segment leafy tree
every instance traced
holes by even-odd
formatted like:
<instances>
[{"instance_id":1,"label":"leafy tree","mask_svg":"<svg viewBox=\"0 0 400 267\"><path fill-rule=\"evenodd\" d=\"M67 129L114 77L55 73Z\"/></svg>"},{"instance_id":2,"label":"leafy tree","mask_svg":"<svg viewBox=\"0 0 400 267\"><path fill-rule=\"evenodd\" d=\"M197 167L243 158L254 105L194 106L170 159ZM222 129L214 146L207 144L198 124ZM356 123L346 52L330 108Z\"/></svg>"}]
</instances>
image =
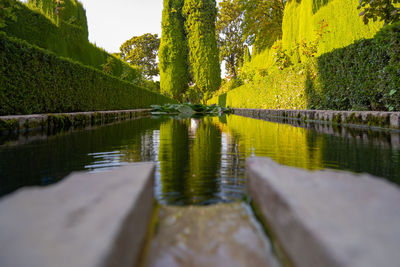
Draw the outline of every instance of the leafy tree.
<instances>
[{"instance_id":1,"label":"leafy tree","mask_svg":"<svg viewBox=\"0 0 400 267\"><path fill-rule=\"evenodd\" d=\"M400 21L400 8L398 4L400 4L400 0L360 0L358 8L359 9L363 8L363 11L359 15L363 17L363 22L367 25L371 18L374 22L378 20L384 20L385 25L399 21Z\"/></svg>"},{"instance_id":2,"label":"leafy tree","mask_svg":"<svg viewBox=\"0 0 400 267\"><path fill-rule=\"evenodd\" d=\"M217 13L216 3L215 0L185 0L183 8L183 15L185 19L185 26L187 34L187 38L189 51L189 61L194 81L198 89L202 92L204 100L208 99L213 91L217 90L219 88L221 81L220 74L219 53L217 45L215 25Z\"/></svg>"},{"instance_id":3,"label":"leafy tree","mask_svg":"<svg viewBox=\"0 0 400 267\"><path fill-rule=\"evenodd\" d=\"M160 85L160 89L162 93L170 95L176 99L182 100L182 95L187 90L189 81L188 50L184 25L184 19L182 15L183 0L164 0L162 18L162 33L159 53Z\"/></svg>"},{"instance_id":4,"label":"leafy tree","mask_svg":"<svg viewBox=\"0 0 400 267\"><path fill-rule=\"evenodd\" d=\"M242 28L243 20L243 9L238 0L224 0L219 3L219 11L216 25L217 35L219 38L218 43L220 51L220 55L221 59L226 61L226 70L228 75L232 78L236 78L238 69L243 63L243 57L245 50L244 36Z\"/></svg>"},{"instance_id":5,"label":"leafy tree","mask_svg":"<svg viewBox=\"0 0 400 267\"><path fill-rule=\"evenodd\" d=\"M2 28L6 26L7 19L8 20L16 21L17 18L14 12L14 8L18 8L16 0L0 0L0 28Z\"/></svg>"},{"instance_id":6,"label":"leafy tree","mask_svg":"<svg viewBox=\"0 0 400 267\"><path fill-rule=\"evenodd\" d=\"M133 65L138 66L143 70L143 74L145 75L147 79L151 79L153 76L157 76L159 74L157 61L156 63L158 50L160 45L160 40L157 34L146 33L146 34L139 36L135 36L123 43L120 48L120 55L121 59Z\"/></svg>"},{"instance_id":7,"label":"leafy tree","mask_svg":"<svg viewBox=\"0 0 400 267\"><path fill-rule=\"evenodd\" d=\"M277 40L281 39L282 35L282 24L283 14L286 2L286 0L239 0L243 7L244 13L243 33L249 44L253 45L253 51L257 52L271 46Z\"/></svg>"}]
</instances>

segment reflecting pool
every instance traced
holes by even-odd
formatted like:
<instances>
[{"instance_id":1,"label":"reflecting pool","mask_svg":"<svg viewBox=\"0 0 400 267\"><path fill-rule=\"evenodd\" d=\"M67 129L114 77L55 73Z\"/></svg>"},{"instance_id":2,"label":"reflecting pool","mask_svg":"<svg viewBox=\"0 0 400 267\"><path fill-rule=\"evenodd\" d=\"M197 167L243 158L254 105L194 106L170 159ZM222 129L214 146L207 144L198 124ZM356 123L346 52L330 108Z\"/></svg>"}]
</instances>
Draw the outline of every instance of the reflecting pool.
<instances>
[{"instance_id":1,"label":"reflecting pool","mask_svg":"<svg viewBox=\"0 0 400 267\"><path fill-rule=\"evenodd\" d=\"M133 120L88 130L83 130L46 137L45 135L16 140L3 140L0 146L0 195L4 195L24 186L40 185L44 186L59 181L72 172L84 170L96 172L133 162L152 161L157 163L155 194L158 200L164 204L182 205L193 204L203 205L219 202L228 202L243 198L246 194L245 159L251 156L267 156L282 164L315 170L327 168L349 170L355 172L367 172L387 179L394 183L400 184L400 156L399 133L336 129L328 131L309 129L288 124L272 122L231 115L216 117L183 118L175 117L156 117Z\"/></svg>"}]
</instances>

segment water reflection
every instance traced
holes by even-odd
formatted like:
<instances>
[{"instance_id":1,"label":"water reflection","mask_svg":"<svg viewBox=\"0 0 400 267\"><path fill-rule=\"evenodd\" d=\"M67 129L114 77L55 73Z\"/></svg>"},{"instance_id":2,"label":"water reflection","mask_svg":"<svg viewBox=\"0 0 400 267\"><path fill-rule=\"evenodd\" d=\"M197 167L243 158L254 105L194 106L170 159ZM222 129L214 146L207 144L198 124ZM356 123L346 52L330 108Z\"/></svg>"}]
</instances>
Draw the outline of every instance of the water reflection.
<instances>
[{"instance_id":1,"label":"water reflection","mask_svg":"<svg viewBox=\"0 0 400 267\"><path fill-rule=\"evenodd\" d=\"M153 131L159 129L160 125L165 119L153 120L148 118L112 125L106 126L91 130L84 130L67 134L62 134L32 141L24 145L0 145L0 196L13 191L23 186L40 185L47 185L58 181L74 171L87 170L96 171L113 167L130 162L155 160L151 142Z\"/></svg>"},{"instance_id":2,"label":"water reflection","mask_svg":"<svg viewBox=\"0 0 400 267\"><path fill-rule=\"evenodd\" d=\"M230 115L225 117L185 118L177 118L165 117L140 119L90 130L55 136L30 142L24 145L0 145L0 194L4 195L20 187L30 185L47 185L60 180L70 173L77 170L100 171L132 162L145 161L157 161L156 186L156 197L161 203L178 205L193 204L207 204L241 199L245 194L245 159L250 156L268 156L282 164L314 170L327 168L342 169L358 172L365 172L384 177L393 182L400 184L400 154L399 135L381 132L330 130L330 134L325 134L317 126L312 129Z\"/></svg>"}]
</instances>

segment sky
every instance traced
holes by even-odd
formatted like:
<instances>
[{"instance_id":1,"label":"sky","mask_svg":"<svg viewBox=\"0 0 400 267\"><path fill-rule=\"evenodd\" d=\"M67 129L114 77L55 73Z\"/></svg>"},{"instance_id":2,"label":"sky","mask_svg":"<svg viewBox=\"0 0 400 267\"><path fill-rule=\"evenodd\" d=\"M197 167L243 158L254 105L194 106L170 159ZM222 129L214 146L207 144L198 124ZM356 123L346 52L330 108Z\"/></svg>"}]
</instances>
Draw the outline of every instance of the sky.
<instances>
[{"instance_id":1,"label":"sky","mask_svg":"<svg viewBox=\"0 0 400 267\"><path fill-rule=\"evenodd\" d=\"M89 34L89 40L93 43L109 52L118 52L121 45L127 40L134 36L139 36L146 33L158 34L161 37L161 21L163 0L88 0L80 0L84 6L88 20Z\"/></svg>"},{"instance_id":2,"label":"sky","mask_svg":"<svg viewBox=\"0 0 400 267\"><path fill-rule=\"evenodd\" d=\"M110 53L118 52L121 45L134 36L139 36L146 33L157 34L161 37L161 23L163 4L163 0L80 0L86 10L89 32L89 41L104 49ZM20 0L25 3L28 0ZM218 3L223 0L217 0Z\"/></svg>"}]
</instances>

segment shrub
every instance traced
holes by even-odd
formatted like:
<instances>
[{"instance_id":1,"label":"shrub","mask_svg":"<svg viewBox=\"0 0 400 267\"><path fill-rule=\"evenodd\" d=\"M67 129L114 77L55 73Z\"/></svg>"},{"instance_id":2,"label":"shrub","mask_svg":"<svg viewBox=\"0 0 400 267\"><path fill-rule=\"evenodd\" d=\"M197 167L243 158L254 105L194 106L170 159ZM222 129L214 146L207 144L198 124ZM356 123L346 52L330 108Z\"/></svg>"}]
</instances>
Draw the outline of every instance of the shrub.
<instances>
[{"instance_id":1,"label":"shrub","mask_svg":"<svg viewBox=\"0 0 400 267\"><path fill-rule=\"evenodd\" d=\"M61 58L52 53L12 37L9 37L0 32L0 115L42 113L67 112L145 108L153 104L175 103L175 101L159 94L155 93L108 75L94 68L85 66L65 58Z\"/></svg>"},{"instance_id":2,"label":"shrub","mask_svg":"<svg viewBox=\"0 0 400 267\"><path fill-rule=\"evenodd\" d=\"M208 104L214 103L239 108L297 109L324 109L347 110L373 110L400 111L400 22L383 28L373 39L366 39L360 40L344 48L336 49L317 58L309 58L306 62L294 65L283 70L275 70L269 73L266 77L257 79L253 82L211 99Z\"/></svg>"}]
</instances>

